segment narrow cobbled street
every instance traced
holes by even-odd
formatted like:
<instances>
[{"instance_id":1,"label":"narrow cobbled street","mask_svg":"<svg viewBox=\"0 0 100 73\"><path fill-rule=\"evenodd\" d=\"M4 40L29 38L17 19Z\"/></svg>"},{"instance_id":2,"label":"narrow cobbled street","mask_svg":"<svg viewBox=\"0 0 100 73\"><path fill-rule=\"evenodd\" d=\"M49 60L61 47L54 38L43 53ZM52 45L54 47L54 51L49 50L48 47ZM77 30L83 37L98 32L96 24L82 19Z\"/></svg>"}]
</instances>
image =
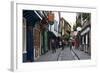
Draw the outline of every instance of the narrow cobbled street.
<instances>
[{"instance_id":1,"label":"narrow cobbled street","mask_svg":"<svg viewBox=\"0 0 100 73\"><path fill-rule=\"evenodd\" d=\"M86 53L82 52L84 51L80 51L78 50L73 48L71 51L69 47L65 47L63 51L62 48L60 48L56 49L56 52L54 53L53 54L51 50L49 51L45 54L41 56L40 57L37 61L36 59L37 63L39 61L62 61L65 60L63 61L68 60L77 60L84 59L82 60L86 59L90 59L90 56Z\"/></svg>"}]
</instances>

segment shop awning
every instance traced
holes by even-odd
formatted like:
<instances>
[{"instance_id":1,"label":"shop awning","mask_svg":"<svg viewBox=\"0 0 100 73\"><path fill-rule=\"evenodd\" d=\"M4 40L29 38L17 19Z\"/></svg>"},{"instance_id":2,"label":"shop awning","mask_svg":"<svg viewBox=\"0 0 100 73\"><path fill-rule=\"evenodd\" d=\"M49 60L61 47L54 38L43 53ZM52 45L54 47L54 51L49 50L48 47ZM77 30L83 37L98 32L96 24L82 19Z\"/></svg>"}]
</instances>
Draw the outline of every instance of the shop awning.
<instances>
[{"instance_id":1,"label":"shop awning","mask_svg":"<svg viewBox=\"0 0 100 73\"><path fill-rule=\"evenodd\" d=\"M23 10L23 17L25 17L27 21L27 25L30 26L34 26L36 22L40 21L42 19L39 17L40 16L36 14L36 11L32 10Z\"/></svg>"}]
</instances>

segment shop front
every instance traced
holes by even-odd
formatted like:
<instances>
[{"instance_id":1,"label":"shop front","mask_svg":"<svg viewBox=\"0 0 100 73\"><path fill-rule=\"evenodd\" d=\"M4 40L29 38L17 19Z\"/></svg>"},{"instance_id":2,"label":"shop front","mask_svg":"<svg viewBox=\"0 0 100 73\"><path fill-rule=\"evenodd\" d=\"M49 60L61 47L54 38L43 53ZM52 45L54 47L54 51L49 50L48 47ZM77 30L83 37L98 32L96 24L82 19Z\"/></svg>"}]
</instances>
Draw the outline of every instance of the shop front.
<instances>
[{"instance_id":1,"label":"shop front","mask_svg":"<svg viewBox=\"0 0 100 73\"><path fill-rule=\"evenodd\" d=\"M43 32L42 30L41 39L41 53L44 54L48 51L48 35L46 30L44 30Z\"/></svg>"},{"instance_id":2,"label":"shop front","mask_svg":"<svg viewBox=\"0 0 100 73\"><path fill-rule=\"evenodd\" d=\"M91 54L91 37L90 33L91 31L90 26L87 26L86 28L81 31L81 42L82 48L80 49L89 54Z\"/></svg>"},{"instance_id":3,"label":"shop front","mask_svg":"<svg viewBox=\"0 0 100 73\"><path fill-rule=\"evenodd\" d=\"M26 32L25 30L26 36L26 45L24 43L24 46L26 46L26 53L26 57L23 56L23 62L33 62L35 58L35 54L34 50L35 52L35 48L38 48L38 44L37 46L35 43L36 42L39 43L36 38L36 41L34 42L35 37L34 39L35 35L34 37L35 34L36 33L39 35L38 32L36 32L34 33L34 30L36 23L40 21L41 20L35 12L36 11L30 10L23 10L23 16L26 20ZM36 54L37 57L39 55L37 54ZM24 40L23 42L25 42Z\"/></svg>"}]
</instances>

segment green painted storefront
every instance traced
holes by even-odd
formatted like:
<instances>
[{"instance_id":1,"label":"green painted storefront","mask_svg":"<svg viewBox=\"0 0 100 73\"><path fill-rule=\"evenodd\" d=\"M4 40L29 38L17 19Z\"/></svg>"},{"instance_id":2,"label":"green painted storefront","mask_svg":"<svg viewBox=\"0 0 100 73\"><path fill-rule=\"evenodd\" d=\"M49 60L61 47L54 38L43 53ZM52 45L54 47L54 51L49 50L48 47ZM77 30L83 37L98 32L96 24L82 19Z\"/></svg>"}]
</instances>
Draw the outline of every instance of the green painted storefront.
<instances>
[{"instance_id":1,"label":"green painted storefront","mask_svg":"<svg viewBox=\"0 0 100 73\"><path fill-rule=\"evenodd\" d=\"M44 30L41 35L41 54L45 54L48 50L48 32L45 30Z\"/></svg>"}]
</instances>

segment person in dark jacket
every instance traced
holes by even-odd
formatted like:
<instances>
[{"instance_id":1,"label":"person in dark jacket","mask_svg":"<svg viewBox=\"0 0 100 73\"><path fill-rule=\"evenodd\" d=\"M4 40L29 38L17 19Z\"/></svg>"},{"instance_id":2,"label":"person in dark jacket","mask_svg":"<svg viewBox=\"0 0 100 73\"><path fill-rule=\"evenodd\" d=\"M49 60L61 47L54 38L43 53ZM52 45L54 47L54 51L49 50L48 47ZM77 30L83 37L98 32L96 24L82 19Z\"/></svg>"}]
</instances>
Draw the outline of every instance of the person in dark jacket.
<instances>
[{"instance_id":1,"label":"person in dark jacket","mask_svg":"<svg viewBox=\"0 0 100 73\"><path fill-rule=\"evenodd\" d=\"M62 50L64 50L65 45L65 41L63 39L62 41Z\"/></svg>"},{"instance_id":2,"label":"person in dark jacket","mask_svg":"<svg viewBox=\"0 0 100 73\"><path fill-rule=\"evenodd\" d=\"M52 49L52 53L56 52L56 44L54 39L52 39L51 42Z\"/></svg>"},{"instance_id":3,"label":"person in dark jacket","mask_svg":"<svg viewBox=\"0 0 100 73\"><path fill-rule=\"evenodd\" d=\"M72 43L71 39L69 43L70 49L71 51L72 49Z\"/></svg>"},{"instance_id":4,"label":"person in dark jacket","mask_svg":"<svg viewBox=\"0 0 100 73\"><path fill-rule=\"evenodd\" d=\"M63 47L62 46L62 41L60 39L59 44L59 48Z\"/></svg>"}]
</instances>

